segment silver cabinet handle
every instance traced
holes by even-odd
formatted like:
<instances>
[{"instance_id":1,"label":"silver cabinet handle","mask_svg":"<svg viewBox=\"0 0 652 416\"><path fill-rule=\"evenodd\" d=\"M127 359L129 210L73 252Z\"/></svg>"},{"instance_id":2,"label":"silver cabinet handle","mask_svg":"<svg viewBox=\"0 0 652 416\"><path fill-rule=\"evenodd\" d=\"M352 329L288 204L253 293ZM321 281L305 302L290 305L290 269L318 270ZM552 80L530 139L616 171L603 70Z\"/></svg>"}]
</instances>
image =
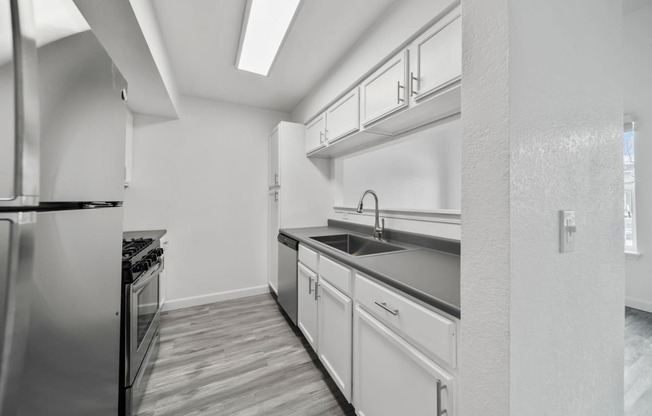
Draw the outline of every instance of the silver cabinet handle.
<instances>
[{"instance_id":1,"label":"silver cabinet handle","mask_svg":"<svg viewBox=\"0 0 652 416\"><path fill-rule=\"evenodd\" d=\"M314 300L317 301L319 296L318 293L318 289L320 285L319 284L316 280L315 282L314 291Z\"/></svg>"},{"instance_id":2,"label":"silver cabinet handle","mask_svg":"<svg viewBox=\"0 0 652 416\"><path fill-rule=\"evenodd\" d=\"M398 315L399 311L398 309L392 309L387 306L386 302L381 302L375 301L374 303L378 306L395 316Z\"/></svg>"},{"instance_id":3,"label":"silver cabinet handle","mask_svg":"<svg viewBox=\"0 0 652 416\"><path fill-rule=\"evenodd\" d=\"M278 197L279 193L278 191L274 191L274 202L278 202Z\"/></svg>"},{"instance_id":4,"label":"silver cabinet handle","mask_svg":"<svg viewBox=\"0 0 652 416\"><path fill-rule=\"evenodd\" d=\"M324 142L327 143L328 143L328 129L325 129L324 138Z\"/></svg>"},{"instance_id":5,"label":"silver cabinet handle","mask_svg":"<svg viewBox=\"0 0 652 416\"><path fill-rule=\"evenodd\" d=\"M36 213L32 212L6 213L0 212L0 238L6 244L2 244L6 250L1 251L0 255L6 259L4 266L0 271L0 280L3 284L0 294L0 305L3 309L3 316L4 320L0 325L0 414L5 415L17 414L16 406L18 393L17 386L23 367L29 325L30 295L31 282L33 278L34 249Z\"/></svg>"},{"instance_id":6,"label":"silver cabinet handle","mask_svg":"<svg viewBox=\"0 0 652 416\"><path fill-rule=\"evenodd\" d=\"M438 379L436 383L437 385L437 402L436 406L437 406L436 414L437 416L441 416L448 413L446 409L442 410L441 407L441 399L442 395L441 394L442 390L447 388L446 386L442 384L441 380Z\"/></svg>"},{"instance_id":7,"label":"silver cabinet handle","mask_svg":"<svg viewBox=\"0 0 652 416\"><path fill-rule=\"evenodd\" d=\"M404 85L403 87L400 82L399 80L397 83L397 104L404 102L404 99L401 98L401 89L404 89Z\"/></svg>"},{"instance_id":8,"label":"silver cabinet handle","mask_svg":"<svg viewBox=\"0 0 652 416\"><path fill-rule=\"evenodd\" d=\"M419 94L418 90L415 87L415 81L419 82L418 81L418 78L414 76L414 74L412 71L410 74L410 87L411 93L410 91L410 96L413 96Z\"/></svg>"},{"instance_id":9,"label":"silver cabinet handle","mask_svg":"<svg viewBox=\"0 0 652 416\"><path fill-rule=\"evenodd\" d=\"M309 276L309 287L308 294L312 294L312 280L313 280L312 276L309 275L308 278Z\"/></svg>"},{"instance_id":10,"label":"silver cabinet handle","mask_svg":"<svg viewBox=\"0 0 652 416\"><path fill-rule=\"evenodd\" d=\"M324 144L324 132L320 131L320 144Z\"/></svg>"},{"instance_id":11,"label":"silver cabinet handle","mask_svg":"<svg viewBox=\"0 0 652 416\"><path fill-rule=\"evenodd\" d=\"M13 120L8 122L14 123L14 160L12 192L10 195L0 195L0 206L28 206L39 205L39 185L40 179L39 148L40 144L39 131L38 74L36 44L32 35L34 28L31 1L12 2L10 4L12 18L11 27L14 48L13 49L14 82L12 94L14 98Z\"/></svg>"},{"instance_id":12,"label":"silver cabinet handle","mask_svg":"<svg viewBox=\"0 0 652 416\"><path fill-rule=\"evenodd\" d=\"M279 176L276 172L274 175L274 184L277 185L278 185L279 181L278 183Z\"/></svg>"}]
</instances>

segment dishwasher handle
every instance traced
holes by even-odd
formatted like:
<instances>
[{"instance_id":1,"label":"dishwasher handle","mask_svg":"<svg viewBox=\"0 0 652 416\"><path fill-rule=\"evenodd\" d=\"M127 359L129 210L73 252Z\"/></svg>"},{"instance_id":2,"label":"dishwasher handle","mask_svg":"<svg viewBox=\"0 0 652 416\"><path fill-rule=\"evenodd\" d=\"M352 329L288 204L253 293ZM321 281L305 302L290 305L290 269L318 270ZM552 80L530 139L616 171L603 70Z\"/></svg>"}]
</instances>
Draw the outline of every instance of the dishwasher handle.
<instances>
[{"instance_id":1,"label":"dishwasher handle","mask_svg":"<svg viewBox=\"0 0 652 416\"><path fill-rule=\"evenodd\" d=\"M290 237L284 234L280 233L279 232L277 239L279 243L284 245L295 251L297 251L299 242Z\"/></svg>"}]
</instances>

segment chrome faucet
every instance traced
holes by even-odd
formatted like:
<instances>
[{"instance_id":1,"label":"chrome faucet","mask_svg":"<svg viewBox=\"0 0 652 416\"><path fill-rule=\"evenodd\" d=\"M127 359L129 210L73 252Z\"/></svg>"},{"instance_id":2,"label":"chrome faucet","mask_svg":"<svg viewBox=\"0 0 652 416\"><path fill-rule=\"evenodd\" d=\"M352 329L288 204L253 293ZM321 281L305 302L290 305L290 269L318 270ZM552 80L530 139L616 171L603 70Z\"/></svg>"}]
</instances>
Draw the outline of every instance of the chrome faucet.
<instances>
[{"instance_id":1,"label":"chrome faucet","mask_svg":"<svg viewBox=\"0 0 652 416\"><path fill-rule=\"evenodd\" d=\"M384 230L384 225L385 223L384 218L379 222L379 217L378 198L376 194L373 190L366 190L361 197L358 204L356 211L358 213L362 213L363 207L363 201L366 195L370 194L374 197L375 203L375 217L374 238L381 241L381 237Z\"/></svg>"}]
</instances>

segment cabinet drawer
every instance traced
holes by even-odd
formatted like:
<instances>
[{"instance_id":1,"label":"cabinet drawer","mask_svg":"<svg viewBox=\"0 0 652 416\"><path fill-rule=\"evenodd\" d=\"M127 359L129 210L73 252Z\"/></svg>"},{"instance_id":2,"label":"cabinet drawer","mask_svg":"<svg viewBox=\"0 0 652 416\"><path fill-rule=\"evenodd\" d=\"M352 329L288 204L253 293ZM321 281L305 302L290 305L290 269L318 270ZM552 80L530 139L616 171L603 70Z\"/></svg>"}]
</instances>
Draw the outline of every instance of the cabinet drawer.
<instances>
[{"instance_id":1,"label":"cabinet drawer","mask_svg":"<svg viewBox=\"0 0 652 416\"><path fill-rule=\"evenodd\" d=\"M319 267L319 278L324 279L348 296L351 297L351 270L344 266L323 256L321 256Z\"/></svg>"},{"instance_id":2,"label":"cabinet drawer","mask_svg":"<svg viewBox=\"0 0 652 416\"><path fill-rule=\"evenodd\" d=\"M298 260L308 268L314 272L318 271L318 253L308 248L301 244L299 244L298 256Z\"/></svg>"},{"instance_id":3,"label":"cabinet drawer","mask_svg":"<svg viewBox=\"0 0 652 416\"><path fill-rule=\"evenodd\" d=\"M385 324L408 338L420 349L435 356L453 368L456 366L456 337L455 322L424 307L411 300L356 273L356 301Z\"/></svg>"}]
</instances>

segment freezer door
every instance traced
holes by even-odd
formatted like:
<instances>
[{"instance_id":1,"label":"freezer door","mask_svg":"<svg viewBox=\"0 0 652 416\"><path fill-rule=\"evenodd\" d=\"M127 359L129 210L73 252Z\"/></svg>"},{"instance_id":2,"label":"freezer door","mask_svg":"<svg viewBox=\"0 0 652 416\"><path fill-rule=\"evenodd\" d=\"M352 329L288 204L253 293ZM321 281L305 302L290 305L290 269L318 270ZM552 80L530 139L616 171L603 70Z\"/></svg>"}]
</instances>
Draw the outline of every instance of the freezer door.
<instances>
[{"instance_id":1,"label":"freezer door","mask_svg":"<svg viewBox=\"0 0 652 416\"><path fill-rule=\"evenodd\" d=\"M19 386L20 408L17 414L21 416L47 415L52 416L114 416L118 414L121 269L122 208L99 208L95 209L36 213L35 240L34 281L31 297L30 321L23 375Z\"/></svg>"},{"instance_id":2,"label":"freezer door","mask_svg":"<svg viewBox=\"0 0 652 416\"><path fill-rule=\"evenodd\" d=\"M30 295L34 247L34 223L36 216L34 212L7 213L0 212L0 415L13 416L17 414L19 380L23 370L24 356L29 325Z\"/></svg>"},{"instance_id":3,"label":"freezer door","mask_svg":"<svg viewBox=\"0 0 652 416\"><path fill-rule=\"evenodd\" d=\"M39 110L37 90L38 74L37 69L33 19L30 0L0 0L0 207L34 206L38 204L39 184Z\"/></svg>"},{"instance_id":4,"label":"freezer door","mask_svg":"<svg viewBox=\"0 0 652 416\"><path fill-rule=\"evenodd\" d=\"M122 201L124 193L125 153L127 110L122 91L126 89L126 82L92 32L87 31L63 38L38 48L39 92L41 123L41 202L108 201Z\"/></svg>"}]
</instances>

